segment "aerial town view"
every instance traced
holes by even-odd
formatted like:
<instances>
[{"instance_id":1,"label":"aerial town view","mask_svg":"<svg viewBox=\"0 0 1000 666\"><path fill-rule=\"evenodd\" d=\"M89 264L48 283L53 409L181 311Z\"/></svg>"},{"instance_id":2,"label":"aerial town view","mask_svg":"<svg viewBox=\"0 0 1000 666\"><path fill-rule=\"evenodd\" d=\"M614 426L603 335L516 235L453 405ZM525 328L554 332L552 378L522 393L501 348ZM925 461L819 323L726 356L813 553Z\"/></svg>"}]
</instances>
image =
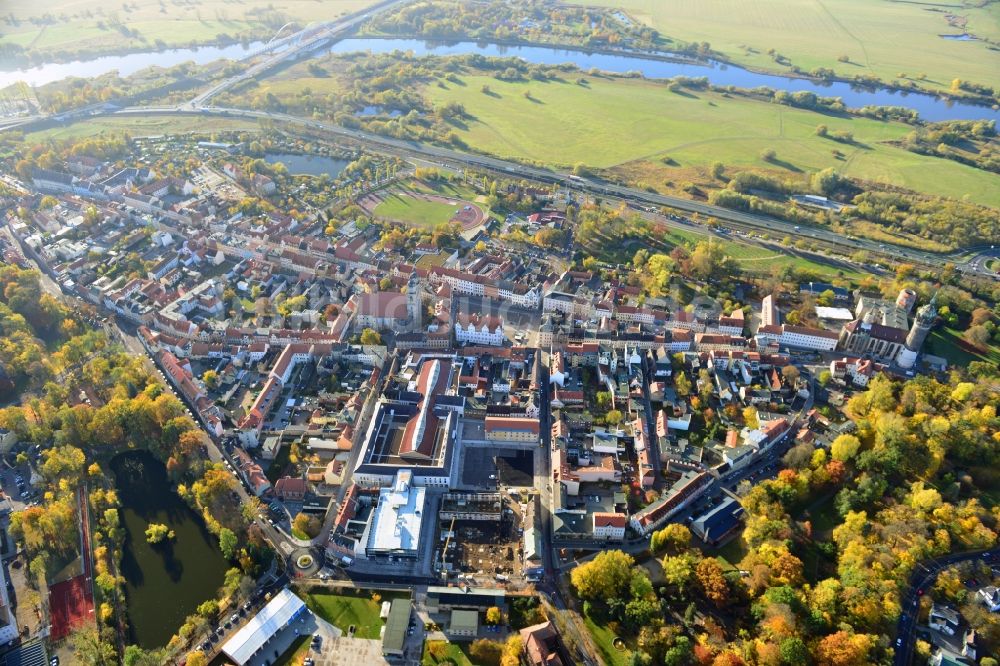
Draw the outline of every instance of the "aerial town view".
<instances>
[{"instance_id":1,"label":"aerial town view","mask_svg":"<svg viewBox=\"0 0 1000 666\"><path fill-rule=\"evenodd\" d=\"M1000 665L1000 0L123 0L0 1L0 666L915 666Z\"/></svg>"}]
</instances>

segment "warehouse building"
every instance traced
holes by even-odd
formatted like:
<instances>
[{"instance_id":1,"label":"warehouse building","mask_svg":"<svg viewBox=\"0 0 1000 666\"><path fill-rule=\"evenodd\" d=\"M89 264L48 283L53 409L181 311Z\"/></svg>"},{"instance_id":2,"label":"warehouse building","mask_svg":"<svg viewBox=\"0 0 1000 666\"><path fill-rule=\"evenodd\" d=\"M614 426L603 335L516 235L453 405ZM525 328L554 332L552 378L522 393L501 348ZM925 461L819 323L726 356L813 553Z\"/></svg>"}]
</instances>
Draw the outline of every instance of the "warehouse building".
<instances>
[{"instance_id":1,"label":"warehouse building","mask_svg":"<svg viewBox=\"0 0 1000 666\"><path fill-rule=\"evenodd\" d=\"M304 602L287 588L284 588L271 599L268 604L235 633L222 647L222 651L239 666L243 666L268 645L269 642L307 610Z\"/></svg>"}]
</instances>

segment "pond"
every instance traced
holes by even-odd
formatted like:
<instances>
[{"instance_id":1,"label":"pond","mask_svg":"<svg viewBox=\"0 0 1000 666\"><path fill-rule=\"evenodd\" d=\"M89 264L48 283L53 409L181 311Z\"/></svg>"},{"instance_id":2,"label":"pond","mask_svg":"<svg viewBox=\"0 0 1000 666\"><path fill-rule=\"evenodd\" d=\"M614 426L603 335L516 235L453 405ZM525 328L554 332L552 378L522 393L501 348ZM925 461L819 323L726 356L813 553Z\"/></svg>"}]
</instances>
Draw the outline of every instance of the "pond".
<instances>
[{"instance_id":1,"label":"pond","mask_svg":"<svg viewBox=\"0 0 1000 666\"><path fill-rule=\"evenodd\" d=\"M325 156L287 153L267 153L264 157L265 161L271 164L279 162L283 163L291 175L311 175L315 176L328 175L332 178L338 176L349 163L349 161Z\"/></svg>"},{"instance_id":2,"label":"pond","mask_svg":"<svg viewBox=\"0 0 1000 666\"><path fill-rule=\"evenodd\" d=\"M0 87L5 87L18 81L23 81L31 86L39 86L72 76L86 78L99 76L117 70L119 76L124 77L151 66L167 68L188 61L201 65L220 59L240 60L263 46L263 41L245 44L234 44L226 46L206 46L105 56L63 63L46 63L34 67L18 68L9 68L0 61Z\"/></svg>"},{"instance_id":3,"label":"pond","mask_svg":"<svg viewBox=\"0 0 1000 666\"><path fill-rule=\"evenodd\" d=\"M823 82L778 75L757 73L735 66L713 61L706 63L672 62L635 56L606 54L556 48L531 46L512 46L466 41L451 43L442 43L411 39L352 38L339 41L329 48L330 53L346 53L360 51L387 53L395 51L412 51L416 56L478 54L491 57L518 57L528 62L547 65L574 64L584 71L594 68L613 73L640 72L647 78L706 77L714 85L747 88L764 87L791 92L808 91L824 97L840 97L848 107L855 108L871 105L908 107L917 111L923 119L931 121L952 120L1000 119L1000 110L970 103L943 99L927 93L909 93L880 88L861 87L844 82Z\"/></svg>"},{"instance_id":4,"label":"pond","mask_svg":"<svg viewBox=\"0 0 1000 666\"><path fill-rule=\"evenodd\" d=\"M126 580L127 613L132 641L146 649L163 646L201 602L213 597L223 582L228 565L217 547L217 540L207 531L201 518L176 493L170 483L164 465L147 451L133 451L118 455L110 462L122 508L122 524L126 532L121 572ZM153 546L146 541L145 531L149 523L163 523L176 533L173 542Z\"/></svg>"}]
</instances>

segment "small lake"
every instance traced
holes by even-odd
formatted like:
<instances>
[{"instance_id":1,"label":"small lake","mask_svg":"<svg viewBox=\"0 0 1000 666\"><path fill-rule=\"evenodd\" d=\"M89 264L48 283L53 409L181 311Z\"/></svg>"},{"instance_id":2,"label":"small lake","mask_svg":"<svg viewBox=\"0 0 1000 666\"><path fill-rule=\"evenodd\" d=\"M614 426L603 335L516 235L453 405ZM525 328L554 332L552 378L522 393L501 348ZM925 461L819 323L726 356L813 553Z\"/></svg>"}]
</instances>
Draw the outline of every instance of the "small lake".
<instances>
[{"instance_id":1,"label":"small lake","mask_svg":"<svg viewBox=\"0 0 1000 666\"><path fill-rule=\"evenodd\" d=\"M117 455L110 464L115 476L117 490L122 506L122 523L126 533L121 571L126 580L127 613L132 641L145 648L163 647L199 604L213 597L221 586L228 566L217 546L217 540L207 531L201 518L179 497L170 484L164 465L147 451L134 451ZM145 530L150 523L165 523L177 536L172 543L153 546L146 541Z\"/></svg>"},{"instance_id":2,"label":"small lake","mask_svg":"<svg viewBox=\"0 0 1000 666\"><path fill-rule=\"evenodd\" d=\"M843 82L819 82L806 79L754 72L735 66L713 61L705 63L670 62L634 56L616 55L534 46L512 46L466 41L454 43L443 43L412 39L353 38L334 43L328 51L332 53L346 53L358 51L370 51L374 53L389 53L395 51L412 51L416 56L433 55L441 56L477 54L494 57L518 57L528 62L547 65L573 64L585 71L594 68L614 73L639 72L648 78L705 77L714 85L753 88L762 86L790 92L809 91L824 97L840 97L848 107L856 108L869 105L906 107L916 110L923 119L931 121L954 120L1000 119L1000 110L969 103L947 100L925 93L909 93L883 89L862 87Z\"/></svg>"},{"instance_id":3,"label":"small lake","mask_svg":"<svg viewBox=\"0 0 1000 666\"><path fill-rule=\"evenodd\" d=\"M0 62L0 88L22 80L32 86L39 86L72 76L88 78L102 75L117 70L119 76L124 77L151 66L167 68L188 61L201 65L220 59L240 60L265 45L259 41L246 44L234 44L226 46L207 46L106 56L64 63L48 63L32 67L14 69L5 67Z\"/></svg>"},{"instance_id":4,"label":"small lake","mask_svg":"<svg viewBox=\"0 0 1000 666\"><path fill-rule=\"evenodd\" d=\"M291 175L308 175L317 176L328 175L332 178L338 176L349 163L349 161L325 156L285 153L267 153L264 157L265 161L272 164L279 162L283 163Z\"/></svg>"}]
</instances>

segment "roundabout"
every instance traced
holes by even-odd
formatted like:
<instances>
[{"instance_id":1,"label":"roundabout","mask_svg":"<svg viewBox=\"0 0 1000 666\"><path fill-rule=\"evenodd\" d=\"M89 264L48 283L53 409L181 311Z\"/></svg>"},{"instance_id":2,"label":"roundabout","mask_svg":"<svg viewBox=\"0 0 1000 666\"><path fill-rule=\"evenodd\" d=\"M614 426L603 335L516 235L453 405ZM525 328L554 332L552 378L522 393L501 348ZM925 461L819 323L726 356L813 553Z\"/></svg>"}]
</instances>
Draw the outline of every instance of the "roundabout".
<instances>
[{"instance_id":1,"label":"roundabout","mask_svg":"<svg viewBox=\"0 0 1000 666\"><path fill-rule=\"evenodd\" d=\"M320 554L315 550L308 548L297 548L287 556L287 570L292 577L299 578L312 577L318 573L322 565L322 559Z\"/></svg>"}]
</instances>

